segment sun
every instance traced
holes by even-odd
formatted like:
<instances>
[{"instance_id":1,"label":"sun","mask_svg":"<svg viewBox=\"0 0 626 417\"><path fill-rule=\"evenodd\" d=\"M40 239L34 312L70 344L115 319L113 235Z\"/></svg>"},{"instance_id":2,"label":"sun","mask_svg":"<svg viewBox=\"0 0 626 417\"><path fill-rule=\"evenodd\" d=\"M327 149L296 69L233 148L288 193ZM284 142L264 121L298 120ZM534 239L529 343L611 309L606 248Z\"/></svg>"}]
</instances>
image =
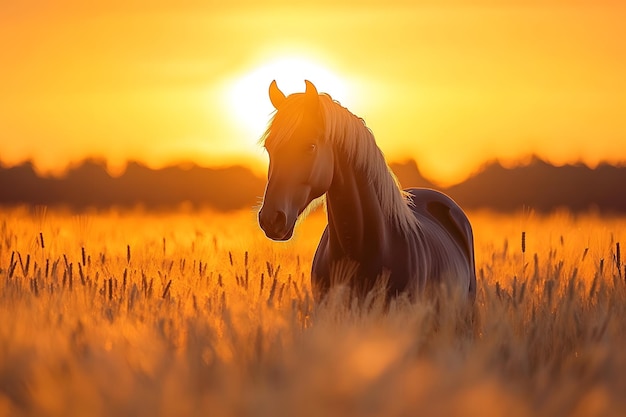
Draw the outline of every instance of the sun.
<instances>
[{"instance_id":1,"label":"sun","mask_svg":"<svg viewBox=\"0 0 626 417\"><path fill-rule=\"evenodd\" d=\"M304 79L314 83L320 93L324 92L330 94L334 99L344 102L348 99L349 91L348 83L335 73L327 68L309 59L297 57L282 57L262 64L234 80L227 88L226 93L230 115L236 125L256 138L260 137L264 130L274 109L269 101L268 90L271 80L276 80L279 87L286 95L297 92L303 92L305 87Z\"/></svg>"}]
</instances>

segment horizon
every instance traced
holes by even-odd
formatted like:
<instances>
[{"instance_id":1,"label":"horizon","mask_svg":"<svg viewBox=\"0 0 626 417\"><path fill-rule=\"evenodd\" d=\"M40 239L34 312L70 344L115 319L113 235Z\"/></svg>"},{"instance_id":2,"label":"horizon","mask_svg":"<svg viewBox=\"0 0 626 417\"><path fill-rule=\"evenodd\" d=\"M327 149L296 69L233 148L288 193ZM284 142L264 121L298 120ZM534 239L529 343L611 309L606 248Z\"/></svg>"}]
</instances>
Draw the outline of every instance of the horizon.
<instances>
[{"instance_id":1,"label":"horizon","mask_svg":"<svg viewBox=\"0 0 626 417\"><path fill-rule=\"evenodd\" d=\"M105 157L89 157L69 163L64 169L51 171L40 170L37 165L31 158L12 164L7 164L0 157L0 168L5 170L26 165L30 165L35 173L39 178L64 179L71 171L92 163L100 167L112 178L118 178L126 174L129 165L136 165L154 171L164 170L173 168L184 171L196 168L212 170L227 170L233 168L241 168L248 171L256 177L263 179L266 175L266 171L255 166L237 162L221 164L204 164L189 160L172 161L166 164L153 165L137 159L128 160L111 170ZM572 161L556 164L536 154L531 154L515 160L503 160L496 158L486 161L475 170L455 182L441 182L436 178L432 178L423 171L418 161L413 158L387 160L388 167L400 166L414 164L418 172L423 178L439 188L444 189L462 184L491 168L498 166L510 170L532 166L533 164L542 163L555 168L572 167L584 167L592 171L605 166L617 168L626 168L626 160L615 163L607 161L600 161L594 164L590 164L582 160Z\"/></svg>"},{"instance_id":2,"label":"horizon","mask_svg":"<svg viewBox=\"0 0 626 417\"><path fill-rule=\"evenodd\" d=\"M153 210L209 207L219 211L227 211L241 209L256 211L266 184L265 178L242 165L223 167L204 167L193 163L173 165L155 169L136 161L129 164L126 171L118 176L109 175L103 160L90 159L72 167L64 176L40 176L31 162L8 168L0 167L0 206L62 206L73 210L136 207ZM541 213L555 212L565 209L572 213L626 213L626 197L614 191L622 185L626 164L619 166L604 163L593 169L584 164L571 164L556 166L535 157L523 164L513 167L493 162L462 182L443 187L436 184L422 174L415 160L391 163L390 168L404 188L416 187L437 189L446 193L463 207L472 210L486 209L495 212L535 211Z\"/></svg>"}]
</instances>

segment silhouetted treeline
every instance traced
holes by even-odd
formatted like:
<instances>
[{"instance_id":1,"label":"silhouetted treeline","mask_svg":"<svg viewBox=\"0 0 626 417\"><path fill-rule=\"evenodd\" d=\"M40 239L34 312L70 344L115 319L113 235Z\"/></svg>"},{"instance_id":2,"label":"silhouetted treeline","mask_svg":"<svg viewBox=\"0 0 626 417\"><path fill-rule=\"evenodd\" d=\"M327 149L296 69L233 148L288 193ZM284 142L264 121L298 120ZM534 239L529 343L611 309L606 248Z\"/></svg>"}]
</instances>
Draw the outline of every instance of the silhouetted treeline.
<instances>
[{"instance_id":1,"label":"silhouetted treeline","mask_svg":"<svg viewBox=\"0 0 626 417\"><path fill-rule=\"evenodd\" d=\"M129 207L139 205L156 209L174 208L184 202L196 207L206 206L221 210L249 208L260 202L266 180L255 175L248 169L240 166L227 168L171 167L154 170L135 162L129 163L124 175L111 178L102 162L86 161L81 165L70 170L61 178L41 177L36 174L31 163L8 168L0 168L0 204L7 205L27 204L48 205L63 205L78 209L90 207L104 208L114 206ZM595 209L603 211L626 212L626 167L601 165L594 169L581 164L556 167L536 158L530 164L514 168L505 168L496 162L488 165L481 171L462 183L446 188L437 187L422 176L414 161L390 165L405 188L411 186L438 188L452 196L461 206L468 209L487 208L502 211L512 211L527 207L540 211L548 211L558 208L566 208L576 211Z\"/></svg>"},{"instance_id":2,"label":"silhouetted treeline","mask_svg":"<svg viewBox=\"0 0 626 417\"><path fill-rule=\"evenodd\" d=\"M245 167L213 168L203 168L195 165L188 168L170 167L154 170L135 162L129 163L124 174L118 177L111 177L102 163L89 160L70 170L62 178L40 177L35 173L31 162L10 168L0 169L0 204L20 204L63 205L75 208L122 206L129 207L140 205L157 209L176 207L183 203L190 203L195 207L208 206L221 210L231 210L253 205L263 192L264 182Z\"/></svg>"},{"instance_id":3,"label":"silhouetted treeline","mask_svg":"<svg viewBox=\"0 0 626 417\"><path fill-rule=\"evenodd\" d=\"M530 164L513 168L506 168L497 163L490 164L477 174L457 185L451 187L446 190L465 207L472 208L486 207L504 211L516 210L524 206L543 212L565 207L575 212L595 209L605 212L626 212L626 166L619 167L607 164L602 164L593 169L583 164L567 165L556 167L535 157Z\"/></svg>"}]
</instances>

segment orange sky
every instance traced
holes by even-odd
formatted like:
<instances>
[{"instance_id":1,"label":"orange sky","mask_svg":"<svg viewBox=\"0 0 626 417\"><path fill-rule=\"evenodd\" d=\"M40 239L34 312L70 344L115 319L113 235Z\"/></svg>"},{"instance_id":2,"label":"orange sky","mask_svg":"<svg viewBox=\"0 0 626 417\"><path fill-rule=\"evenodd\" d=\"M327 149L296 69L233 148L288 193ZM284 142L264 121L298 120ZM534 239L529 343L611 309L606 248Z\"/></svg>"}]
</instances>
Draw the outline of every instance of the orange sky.
<instances>
[{"instance_id":1,"label":"orange sky","mask_svg":"<svg viewBox=\"0 0 626 417\"><path fill-rule=\"evenodd\" d=\"M262 171L267 160L256 142L271 108L265 92L272 78L292 91L293 79L308 78L366 121L389 160L415 158L426 175L445 184L461 180L485 162L495 158L511 161L534 153L558 164L582 160L588 163L626 161L626 7L622 1L372 1L325 0L312 2L238 0L232 1L152 1L117 0L98 3L75 0L0 2L0 161L7 166L32 158L41 171L58 171L87 156L106 157L114 171L130 158L157 166L187 159L203 165L224 165L243 161ZM293 61L307 64L293 67Z\"/></svg>"}]
</instances>

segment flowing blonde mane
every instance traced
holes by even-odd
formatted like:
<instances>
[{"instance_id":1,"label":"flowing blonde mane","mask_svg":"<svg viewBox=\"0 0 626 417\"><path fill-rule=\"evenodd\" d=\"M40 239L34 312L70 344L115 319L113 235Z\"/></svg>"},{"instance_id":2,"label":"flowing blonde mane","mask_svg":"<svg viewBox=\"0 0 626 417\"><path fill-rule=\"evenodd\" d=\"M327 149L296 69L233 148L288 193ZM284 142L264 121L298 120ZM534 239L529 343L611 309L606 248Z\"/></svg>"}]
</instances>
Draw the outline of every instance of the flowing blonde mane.
<instances>
[{"instance_id":1,"label":"flowing blonde mane","mask_svg":"<svg viewBox=\"0 0 626 417\"><path fill-rule=\"evenodd\" d=\"M319 94L319 101L324 123L324 138L347 157L348 162L354 165L355 169L364 173L373 187L380 202L383 213L398 226L400 230L407 234L418 233L419 225L409 206L411 202L407 193L401 190L398 180L388 167L382 152L376 143L372 133L363 120L353 114L339 103L326 94ZM284 102L272 118L268 128L261 139L261 143L268 149L277 147L292 137L295 130L303 118L304 100L304 94L291 94Z\"/></svg>"}]
</instances>

